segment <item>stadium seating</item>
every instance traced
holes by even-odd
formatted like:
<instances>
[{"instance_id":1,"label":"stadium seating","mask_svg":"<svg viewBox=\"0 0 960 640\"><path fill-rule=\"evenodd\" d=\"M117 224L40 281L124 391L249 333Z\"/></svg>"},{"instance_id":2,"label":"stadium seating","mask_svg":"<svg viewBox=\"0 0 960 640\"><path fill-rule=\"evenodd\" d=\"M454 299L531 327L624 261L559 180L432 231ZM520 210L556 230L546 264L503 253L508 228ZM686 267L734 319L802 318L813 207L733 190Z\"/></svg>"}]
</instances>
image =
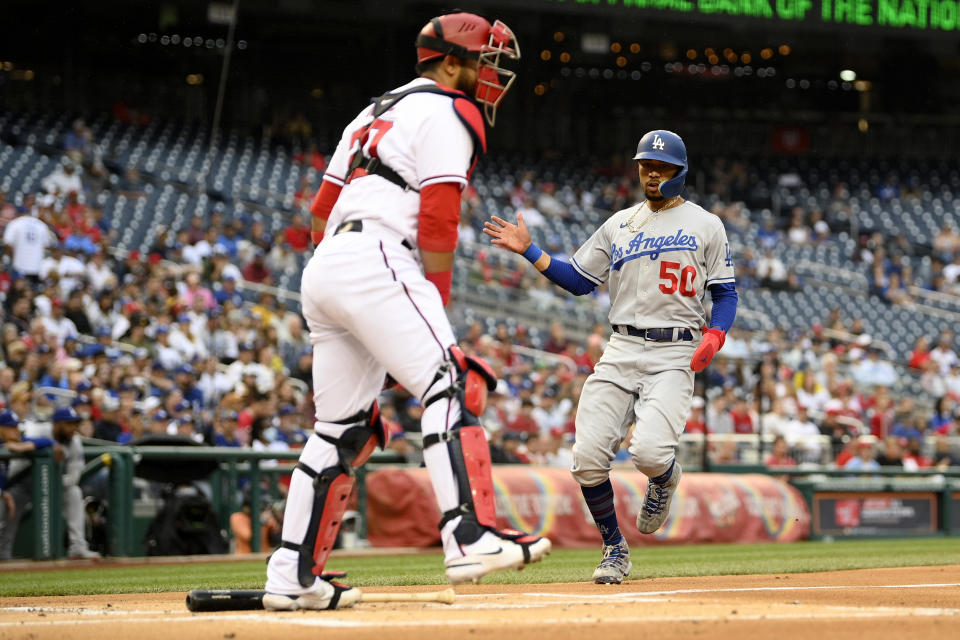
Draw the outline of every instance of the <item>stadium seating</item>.
<instances>
[{"instance_id":1,"label":"stadium seating","mask_svg":"<svg viewBox=\"0 0 960 640\"><path fill-rule=\"evenodd\" d=\"M833 232L823 243L795 246L782 242L776 253L807 284L799 291L742 290L741 325L747 328L809 326L823 321L831 309L840 306L848 317L863 317L867 331L889 343L903 360L919 334L933 336L948 325L949 312L960 312L960 300L955 296L925 297L913 308L891 306L869 293L870 266L854 260L858 240L850 234L878 231L889 237L904 234L918 254L901 258L912 266L918 283L931 278L930 244L942 226L960 222L960 173L943 162L865 156L852 158L839 155L832 157L771 157L759 155L739 159L747 168L750 199L768 206L746 210L747 226L727 228L738 258L746 248L756 247L762 221L771 216L782 228L793 206L824 211ZM215 207L233 216L260 215L269 234L284 228L293 209L294 194L305 175L316 185L316 171L292 160L294 151L230 130L213 142L205 127L158 121L145 126L125 125L101 115L88 121L98 151L112 172L110 188L95 196L111 228L118 232L118 248L147 250L158 226L181 228L196 211L208 215ZM515 217L511 195L518 182L529 181L535 193L545 183L556 185L554 195L567 212L564 216L547 216L544 225L530 229L536 243L570 254L610 214L595 204L617 187L622 177L598 172L580 158L544 159L521 153L509 153L481 163L472 180L479 201L474 220L478 233L483 219L491 215ZM62 138L74 115L1 112L0 186L15 202L40 189L40 182L59 162ZM518 259L489 249L482 240L475 246L460 244L456 283L458 296L476 303L463 320L482 317L488 325L517 316L527 293L482 280L478 268L478 250L488 264L518 265ZM605 310L590 300L572 301L558 295L555 305L575 333L587 333L596 322L605 322ZM697 191L704 185L694 166L686 196L709 207L719 203L717 196ZM136 168L144 178L142 193L124 193L122 172ZM849 212L841 215L832 209L835 186L842 183L850 194L840 202ZM894 175L899 195L883 199L878 190L887 178ZM281 288L296 288L300 272L284 272L277 277ZM546 325L532 315L524 323ZM707 168L717 160L708 156L701 161Z\"/></svg>"}]
</instances>

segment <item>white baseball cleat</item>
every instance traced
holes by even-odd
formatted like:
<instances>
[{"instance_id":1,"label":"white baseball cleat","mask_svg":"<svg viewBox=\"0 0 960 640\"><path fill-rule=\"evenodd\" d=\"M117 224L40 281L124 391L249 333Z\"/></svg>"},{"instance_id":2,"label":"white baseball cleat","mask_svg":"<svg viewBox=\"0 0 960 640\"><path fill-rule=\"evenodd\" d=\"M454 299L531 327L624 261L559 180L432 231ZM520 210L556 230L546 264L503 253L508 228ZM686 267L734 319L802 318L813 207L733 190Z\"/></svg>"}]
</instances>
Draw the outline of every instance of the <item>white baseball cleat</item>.
<instances>
[{"instance_id":1,"label":"white baseball cleat","mask_svg":"<svg viewBox=\"0 0 960 640\"><path fill-rule=\"evenodd\" d=\"M102 558L101 554L88 548L76 548L68 551L68 559L81 559L98 560Z\"/></svg>"},{"instance_id":2,"label":"white baseball cleat","mask_svg":"<svg viewBox=\"0 0 960 640\"><path fill-rule=\"evenodd\" d=\"M360 600L361 594L359 589L355 589L343 584L318 579L314 589L306 593L289 595L266 593L262 599L264 609L271 611L323 610L345 608L350 607Z\"/></svg>"},{"instance_id":3,"label":"white baseball cleat","mask_svg":"<svg viewBox=\"0 0 960 640\"><path fill-rule=\"evenodd\" d=\"M648 486L646 491L644 503L637 517L636 526L641 533L653 533L661 527L669 514L671 503L682 474L681 464L676 460L673 465L673 470L669 479L663 484L658 484L648 480Z\"/></svg>"},{"instance_id":4,"label":"white baseball cleat","mask_svg":"<svg viewBox=\"0 0 960 640\"><path fill-rule=\"evenodd\" d=\"M622 536L620 542L615 545L603 545L603 558L593 574L593 579L596 584L620 584L629 574L632 567L628 545Z\"/></svg>"},{"instance_id":5,"label":"white baseball cleat","mask_svg":"<svg viewBox=\"0 0 960 640\"><path fill-rule=\"evenodd\" d=\"M469 582L478 583L483 576L495 571L510 569L520 570L527 564L538 561L550 553L552 545L549 539L510 531L488 531L475 543L464 547L465 552L463 556L446 560L446 575L451 584L461 584Z\"/></svg>"}]
</instances>

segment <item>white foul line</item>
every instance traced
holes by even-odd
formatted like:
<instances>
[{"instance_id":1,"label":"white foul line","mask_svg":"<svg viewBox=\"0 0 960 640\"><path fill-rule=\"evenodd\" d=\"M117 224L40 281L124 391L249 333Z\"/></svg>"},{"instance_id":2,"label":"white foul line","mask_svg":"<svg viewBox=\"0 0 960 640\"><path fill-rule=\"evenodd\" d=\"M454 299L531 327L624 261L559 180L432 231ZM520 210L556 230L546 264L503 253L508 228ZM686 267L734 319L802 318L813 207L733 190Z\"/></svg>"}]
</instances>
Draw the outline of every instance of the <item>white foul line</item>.
<instances>
[{"instance_id":1,"label":"white foul line","mask_svg":"<svg viewBox=\"0 0 960 640\"><path fill-rule=\"evenodd\" d=\"M842 585L764 587L692 589L595 594L572 594L533 592L520 594L524 596L544 598L557 597L564 597L573 599L598 600L641 598L671 595L746 592L818 590L824 590L885 589L930 588L953 587L960 587L960 583L944 583L939 584L881 585ZM483 597L515 597L519 594L504 593L500 594L458 594L456 598Z\"/></svg>"}]
</instances>

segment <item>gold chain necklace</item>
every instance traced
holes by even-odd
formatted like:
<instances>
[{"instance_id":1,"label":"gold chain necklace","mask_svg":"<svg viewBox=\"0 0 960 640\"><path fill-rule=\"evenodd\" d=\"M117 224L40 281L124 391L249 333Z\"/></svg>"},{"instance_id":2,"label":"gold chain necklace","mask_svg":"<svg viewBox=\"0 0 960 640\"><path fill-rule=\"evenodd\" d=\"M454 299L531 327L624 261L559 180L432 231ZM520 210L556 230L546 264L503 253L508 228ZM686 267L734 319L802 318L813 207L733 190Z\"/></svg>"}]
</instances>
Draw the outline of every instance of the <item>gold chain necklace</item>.
<instances>
[{"instance_id":1,"label":"gold chain necklace","mask_svg":"<svg viewBox=\"0 0 960 640\"><path fill-rule=\"evenodd\" d=\"M626 221L623 226L624 226L632 233L636 233L652 219L665 210L672 207L679 199L679 196L675 196L664 204L664 206L657 210L650 209L649 202L645 201L639 205L631 216ZM630 225L634 219L642 209L645 203L650 210L650 214L646 217L635 227Z\"/></svg>"}]
</instances>

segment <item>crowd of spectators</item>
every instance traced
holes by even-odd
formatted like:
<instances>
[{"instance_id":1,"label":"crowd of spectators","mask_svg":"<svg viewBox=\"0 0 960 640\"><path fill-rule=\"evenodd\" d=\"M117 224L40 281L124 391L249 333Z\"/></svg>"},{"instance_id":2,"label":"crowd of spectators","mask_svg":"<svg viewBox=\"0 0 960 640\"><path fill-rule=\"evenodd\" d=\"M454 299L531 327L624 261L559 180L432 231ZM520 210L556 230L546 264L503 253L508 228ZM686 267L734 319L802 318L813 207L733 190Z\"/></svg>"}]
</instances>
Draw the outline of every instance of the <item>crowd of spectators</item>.
<instances>
[{"instance_id":1,"label":"crowd of spectators","mask_svg":"<svg viewBox=\"0 0 960 640\"><path fill-rule=\"evenodd\" d=\"M271 234L258 216L232 217L225 208L197 212L183 229L155 228L148 251L114 252L111 227L88 195L83 127L73 133L69 156L43 183L45 191L12 204L0 193L0 217L7 256L0 283L3 301L0 343L0 403L21 412L27 432L38 427L57 404L70 401L83 417L80 434L123 443L158 434L178 435L218 446L277 448L301 445L312 421L311 351L300 314L268 288L251 289L248 284L274 284L279 274L298 270L310 245L306 216L294 215L288 227ZM898 374L881 345L873 343L856 319L845 322L838 311L821 325L787 331L731 332L721 356L702 381L711 392L692 406L687 432L783 435L789 454L799 461L825 461L822 450L798 448L805 435L829 436L837 453L860 435L903 439L908 447L923 446L927 439L960 433L955 406L960 399L960 379L952 334L939 335L934 350L919 344L910 362L939 401L933 412L898 393ZM497 461L568 465L577 400L582 383L601 354L610 330L600 323L584 339L569 339L563 324L555 321L543 339L533 340L525 326L501 324L491 333L479 322L461 329L462 347L491 361L502 378L485 417ZM599 192L557 185L526 171L504 183L511 202L534 228L548 218L567 220L573 207L614 210L637 198L627 166L606 168L607 186ZM765 219L755 259L745 254L737 272L743 287L797 288L802 285L775 253L778 243L822 243L831 233L826 213L797 208L781 224ZM545 303L564 297L527 265L492 251L480 251L470 269L485 282L516 290ZM384 395L384 415L396 437L392 448L417 461L418 402L397 388ZM475 243L485 214L481 198L472 186L465 193L461 240ZM713 195L742 190L741 165L720 163L712 174ZM741 204L715 205L714 209L730 227L749 224ZM298 161L323 169L322 154L312 147ZM867 241L874 263L884 263L882 238ZM534 347L551 355L537 358L517 354L513 347ZM27 226L45 231L38 247L27 242ZM608 301L602 286L588 300L600 308ZM565 248L550 241L547 250L560 255Z\"/></svg>"},{"instance_id":2,"label":"crowd of spectators","mask_svg":"<svg viewBox=\"0 0 960 640\"><path fill-rule=\"evenodd\" d=\"M112 252L112 231L96 207L89 205L79 157L71 156L43 181L45 192L27 197L17 207L0 198L4 251L0 290L3 302L0 314L0 406L17 408L27 432L39 428L55 407L69 401L82 411L82 435L126 443L151 434L178 434L200 441L231 446L272 446L299 438L284 415L298 417L297 429L310 422L311 353L300 315L277 300L272 288L244 296L239 285L249 283L270 284L279 272L297 269L309 235L304 218L295 216L289 227L271 237L260 220L229 219L221 210L193 218L185 229L156 229L149 251Z\"/></svg>"}]
</instances>

